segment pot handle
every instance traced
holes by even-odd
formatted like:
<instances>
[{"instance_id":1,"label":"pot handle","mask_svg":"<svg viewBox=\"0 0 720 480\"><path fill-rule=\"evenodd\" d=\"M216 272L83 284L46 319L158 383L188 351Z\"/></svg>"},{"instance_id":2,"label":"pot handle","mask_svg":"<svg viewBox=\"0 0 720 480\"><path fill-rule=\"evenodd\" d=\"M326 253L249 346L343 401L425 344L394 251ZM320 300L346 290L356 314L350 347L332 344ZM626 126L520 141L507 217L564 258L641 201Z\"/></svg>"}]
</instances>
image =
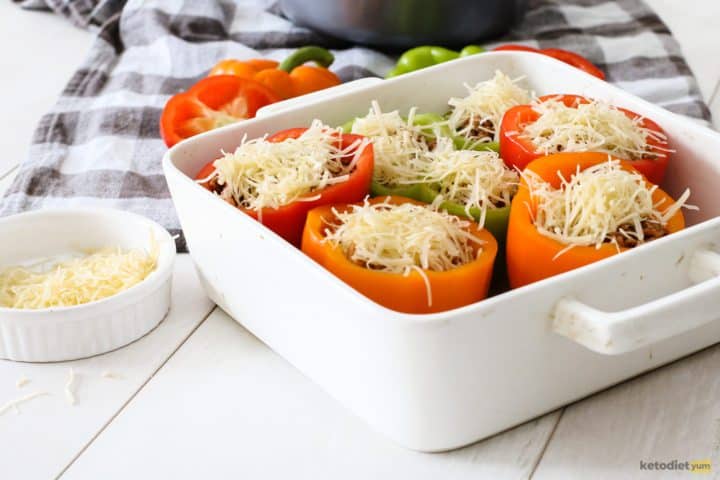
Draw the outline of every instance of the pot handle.
<instances>
[{"instance_id":1,"label":"pot handle","mask_svg":"<svg viewBox=\"0 0 720 480\"><path fill-rule=\"evenodd\" d=\"M557 333L595 352L608 355L615 355L630 352L683 333L712 321L720 318L720 254L707 249L700 249L694 252L690 260L688 273L693 285L682 290L642 305L615 312L607 312L596 309L570 297L561 299L556 305L553 312L552 330Z\"/></svg>"},{"instance_id":2,"label":"pot handle","mask_svg":"<svg viewBox=\"0 0 720 480\"><path fill-rule=\"evenodd\" d=\"M256 118L263 117L299 107L316 102L319 100L325 100L333 98L346 93L383 82L383 79L376 77L367 77L347 82L335 86L278 102L267 105L257 110L256 114Z\"/></svg>"}]
</instances>

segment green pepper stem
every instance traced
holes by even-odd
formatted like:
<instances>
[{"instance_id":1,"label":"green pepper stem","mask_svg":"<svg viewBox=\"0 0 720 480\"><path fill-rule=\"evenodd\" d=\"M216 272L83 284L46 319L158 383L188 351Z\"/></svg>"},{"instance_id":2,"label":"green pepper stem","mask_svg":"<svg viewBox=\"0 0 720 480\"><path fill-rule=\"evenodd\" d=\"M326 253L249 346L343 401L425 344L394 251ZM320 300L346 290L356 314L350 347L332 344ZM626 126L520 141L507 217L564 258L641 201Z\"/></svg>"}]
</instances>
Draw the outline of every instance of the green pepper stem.
<instances>
[{"instance_id":1,"label":"green pepper stem","mask_svg":"<svg viewBox=\"0 0 720 480\"><path fill-rule=\"evenodd\" d=\"M312 61L325 68L329 67L334 62L334 57L331 52L324 48L316 46L307 46L298 49L281 62L277 69L290 73L295 68L307 62Z\"/></svg>"}]
</instances>

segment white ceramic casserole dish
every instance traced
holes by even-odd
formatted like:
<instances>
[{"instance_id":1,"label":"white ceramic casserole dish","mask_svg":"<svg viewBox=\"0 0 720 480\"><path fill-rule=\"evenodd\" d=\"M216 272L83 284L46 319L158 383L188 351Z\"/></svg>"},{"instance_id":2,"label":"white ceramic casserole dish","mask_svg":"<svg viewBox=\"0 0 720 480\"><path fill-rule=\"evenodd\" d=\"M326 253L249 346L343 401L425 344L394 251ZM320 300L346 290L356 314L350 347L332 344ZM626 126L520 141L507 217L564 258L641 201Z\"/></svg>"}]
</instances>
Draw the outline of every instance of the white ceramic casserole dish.
<instances>
[{"instance_id":1,"label":"white ceramic casserole dish","mask_svg":"<svg viewBox=\"0 0 720 480\"><path fill-rule=\"evenodd\" d=\"M159 324L169 310L172 274L175 255L175 242L164 228L147 218L128 212L106 208L59 208L35 211L11 216L0 219L0 268L75 255L104 248L140 249L150 251L152 241L157 242L158 252L157 266L145 279L133 286L112 296L94 302L73 306L29 310L0 307L0 358L18 361L43 362L73 360L103 353L119 348L143 336Z\"/></svg>"},{"instance_id":2,"label":"white ceramic casserole dish","mask_svg":"<svg viewBox=\"0 0 720 480\"><path fill-rule=\"evenodd\" d=\"M266 108L256 119L197 136L170 149L164 159L164 169L191 253L209 296L224 310L372 426L408 448L424 451L441 451L466 445L648 370L720 341L720 168L720 135L553 59L523 52L496 52L450 62L390 80L349 85ZM687 229L613 258L440 315L407 315L388 310L368 300L261 225L193 182L194 175L222 149L232 150L246 133L250 138L291 127L306 126L316 117L334 126L367 112L371 101L378 100L385 111L418 107L419 111L444 112L448 98L465 94L464 84L490 79L498 68L512 77L524 76L536 94L571 93L602 99L650 117L664 128L677 151L667 173L666 191L677 197L687 185L692 189L691 203L701 206L699 212L686 211Z\"/></svg>"}]
</instances>

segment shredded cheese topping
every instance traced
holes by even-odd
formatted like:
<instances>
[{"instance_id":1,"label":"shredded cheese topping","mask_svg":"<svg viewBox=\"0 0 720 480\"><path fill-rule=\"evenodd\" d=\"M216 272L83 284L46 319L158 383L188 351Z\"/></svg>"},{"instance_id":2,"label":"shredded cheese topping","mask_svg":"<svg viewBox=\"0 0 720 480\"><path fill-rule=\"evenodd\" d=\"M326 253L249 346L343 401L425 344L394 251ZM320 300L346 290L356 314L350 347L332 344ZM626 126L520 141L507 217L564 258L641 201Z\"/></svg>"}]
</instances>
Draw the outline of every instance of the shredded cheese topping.
<instances>
[{"instance_id":1,"label":"shredded cheese topping","mask_svg":"<svg viewBox=\"0 0 720 480\"><path fill-rule=\"evenodd\" d=\"M412 124L414 109L410 113L406 122L397 111L383 113L376 101L366 117L356 119L352 131L372 138L375 156L375 180L384 185L399 186L425 183L434 185L445 200L461 204L470 216L469 210L476 207L481 211L480 226L484 225L486 210L508 205L517 188L519 178L516 172L508 168L495 151L456 150L451 138L437 134L432 150L423 136L426 131ZM437 128L437 125L428 127L423 128Z\"/></svg>"},{"instance_id":2,"label":"shredded cheese topping","mask_svg":"<svg viewBox=\"0 0 720 480\"><path fill-rule=\"evenodd\" d=\"M50 269L44 268L48 262L44 262L27 268L21 266L11 267L0 271L0 306L21 309L39 309L80 305L112 296L137 284L143 280L156 268L159 251L157 243L153 239L149 253L141 250L104 249L88 255L56 263Z\"/></svg>"},{"instance_id":3,"label":"shredded cheese topping","mask_svg":"<svg viewBox=\"0 0 720 480\"><path fill-rule=\"evenodd\" d=\"M322 124L319 120L315 120L307 130L297 138L289 138L280 142L268 142L266 137L248 140L244 137L241 144L233 153L226 153L214 162L215 173L219 185L224 185L238 206L257 211L267 207L276 209L295 201L309 200L318 198L306 195L331 185L347 181L368 141L357 142L345 148L341 147L339 140L342 131Z\"/></svg>"},{"instance_id":4,"label":"shredded cheese topping","mask_svg":"<svg viewBox=\"0 0 720 480\"><path fill-rule=\"evenodd\" d=\"M622 169L618 160L608 161L574 173L569 180L561 176L561 189L555 189L532 171L526 170L521 174L528 185L536 207L533 214L534 224L541 234L568 245L558 256L574 246L594 246L599 249L603 243L610 242L618 246L617 234L637 244L643 243L645 239L643 221L663 228L668 221L681 207L694 208L685 204L690 194L689 188L672 205L661 205L653 202L652 196L657 186L648 186L640 174Z\"/></svg>"},{"instance_id":5,"label":"shredded cheese topping","mask_svg":"<svg viewBox=\"0 0 720 480\"><path fill-rule=\"evenodd\" d=\"M375 165L374 176L377 181L384 184L394 184L395 169L416 161L430 151L425 135L428 129L432 130L433 126L421 128L413 124L416 108L410 110L407 120L403 119L398 110L384 113L377 102L373 100L371 108L367 116L356 118L353 123L352 133L362 135L371 139L373 144Z\"/></svg>"},{"instance_id":6,"label":"shredded cheese topping","mask_svg":"<svg viewBox=\"0 0 720 480\"><path fill-rule=\"evenodd\" d=\"M404 165L394 165L389 170L397 185L409 185L419 183L433 184L438 190L443 199L463 205L468 216L470 216L470 209L477 208L482 213L477 223L484 225L486 210L507 206L517 190L519 176L516 171L508 168L498 154L492 151L456 150L451 140L446 138L440 138L435 149L425 155L413 158Z\"/></svg>"},{"instance_id":7,"label":"shredded cheese topping","mask_svg":"<svg viewBox=\"0 0 720 480\"><path fill-rule=\"evenodd\" d=\"M469 95L463 98L451 98L448 103L452 108L448 121L449 125L453 131L469 140L476 142L498 141L500 123L506 111L515 106L530 103L532 96L530 92L518 85L521 79L512 79L499 70L492 79L479 83L473 87L465 85Z\"/></svg>"},{"instance_id":8,"label":"shredded cheese topping","mask_svg":"<svg viewBox=\"0 0 720 480\"><path fill-rule=\"evenodd\" d=\"M643 117L631 118L616 107L607 103L595 100L586 104L580 104L575 107L568 107L561 101L551 99L534 104L533 109L541 115L537 120L526 125L520 133L521 138L529 140L536 146L536 153L548 154L566 151L570 152L597 151L632 160L655 157L663 151L648 144L648 140L665 141L666 137L662 134L642 126Z\"/></svg>"},{"instance_id":9,"label":"shredded cheese topping","mask_svg":"<svg viewBox=\"0 0 720 480\"><path fill-rule=\"evenodd\" d=\"M385 202L370 205L367 201L362 205L355 205L345 212L333 211L337 221L325 230L325 240L339 246L350 260L369 269L406 275L416 270L427 284L428 305L432 306L432 294L425 270L443 272L474 261L480 253L482 241L467 231L470 223L455 216L431 208L408 203L396 205Z\"/></svg>"}]
</instances>

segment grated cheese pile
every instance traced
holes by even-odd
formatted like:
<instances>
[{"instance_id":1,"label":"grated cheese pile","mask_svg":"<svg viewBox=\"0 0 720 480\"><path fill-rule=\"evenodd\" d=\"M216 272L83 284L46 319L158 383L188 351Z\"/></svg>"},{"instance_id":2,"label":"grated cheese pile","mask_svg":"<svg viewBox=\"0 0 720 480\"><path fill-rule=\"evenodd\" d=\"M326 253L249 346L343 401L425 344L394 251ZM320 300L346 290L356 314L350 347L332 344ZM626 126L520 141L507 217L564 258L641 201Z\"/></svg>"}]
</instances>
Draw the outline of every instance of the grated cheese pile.
<instances>
[{"instance_id":1,"label":"grated cheese pile","mask_svg":"<svg viewBox=\"0 0 720 480\"><path fill-rule=\"evenodd\" d=\"M307 130L297 138L289 138L281 142L269 142L264 138L249 140L244 138L240 146L232 153L224 153L223 157L214 162L216 176L219 185L224 185L238 206L258 211L266 207L277 208L299 200L312 200L318 197L305 197L310 193L334 184L345 182L354 169L367 141L354 144L342 149L338 141L341 131L324 125L316 119Z\"/></svg>"},{"instance_id":2,"label":"grated cheese pile","mask_svg":"<svg viewBox=\"0 0 720 480\"><path fill-rule=\"evenodd\" d=\"M419 183L428 183L435 186L444 200L462 204L469 217L471 207L481 210L480 225L484 225L486 210L508 205L517 190L519 179L517 172L507 167L498 154L493 151L455 150L452 141L446 138L440 138L435 149L425 155L414 158L405 165L393 165L392 169L388 168L397 185L407 185Z\"/></svg>"},{"instance_id":3,"label":"grated cheese pile","mask_svg":"<svg viewBox=\"0 0 720 480\"><path fill-rule=\"evenodd\" d=\"M352 133L362 135L372 139L375 163L374 178L382 184L394 184L394 170L410 163L427 154L430 150L424 134L434 128L431 126L422 128L413 124L414 117L416 112L414 108L410 110L407 120L402 118L398 111L384 113L377 102L373 100L371 108L367 116L356 118L353 123Z\"/></svg>"},{"instance_id":4,"label":"grated cheese pile","mask_svg":"<svg viewBox=\"0 0 720 480\"><path fill-rule=\"evenodd\" d=\"M596 101L586 104L580 104L575 107L568 107L559 100L550 100L537 103L532 108L541 115L537 120L525 126L520 134L522 138L530 140L536 147L536 153L547 154L561 152L599 151L632 160L657 156L660 150L647 144L649 139L666 140L665 136L642 126L642 118L629 118L625 113L608 103Z\"/></svg>"},{"instance_id":5,"label":"grated cheese pile","mask_svg":"<svg viewBox=\"0 0 720 480\"><path fill-rule=\"evenodd\" d=\"M8 268L0 272L0 306L21 309L38 309L79 305L109 297L129 288L145 279L156 267L158 256L157 246L154 242L150 252L138 250L123 251L119 248L102 250L85 256L57 263L49 269L27 268L19 266Z\"/></svg>"},{"instance_id":6,"label":"grated cheese pile","mask_svg":"<svg viewBox=\"0 0 720 480\"><path fill-rule=\"evenodd\" d=\"M383 113L376 101L367 117L356 119L352 132L372 137L375 155L375 166L374 179L383 185L398 186L426 183L435 185L444 199L463 205L468 213L471 208L481 209L480 225L484 225L485 210L508 205L517 188L519 178L516 172L508 168L495 151L456 150L451 138L438 135L432 150L422 138L423 130L411 124L414 110L406 122L397 111Z\"/></svg>"},{"instance_id":7,"label":"grated cheese pile","mask_svg":"<svg viewBox=\"0 0 720 480\"><path fill-rule=\"evenodd\" d=\"M471 262L480 254L482 241L466 230L471 223L454 216L431 208L408 203L395 205L385 202L371 205L367 201L361 206L356 205L346 212L334 212L338 221L325 231L325 240L339 246L349 259L367 268L392 273L400 273L407 276L414 270L419 272L426 284L428 299L428 305L432 305L432 296L428 278L423 270L443 272Z\"/></svg>"},{"instance_id":8,"label":"grated cheese pile","mask_svg":"<svg viewBox=\"0 0 720 480\"><path fill-rule=\"evenodd\" d=\"M498 141L500 123L506 111L515 106L530 103L532 97L529 91L517 85L520 79L512 79L500 71L496 71L495 75L492 79L479 83L473 87L466 85L469 94L463 98L451 98L448 103L452 108L448 121L449 125L454 132L476 142Z\"/></svg>"},{"instance_id":9,"label":"grated cheese pile","mask_svg":"<svg viewBox=\"0 0 720 480\"><path fill-rule=\"evenodd\" d=\"M558 256L574 246L594 246L599 249L603 243L610 242L618 246L614 233L639 243L644 241L642 222L647 221L664 227L672 216L684 205L690 194L688 188L673 205L660 205L653 202L652 195L657 186L648 186L640 174L622 169L618 160L610 160L573 174L569 181L561 176L561 189L555 189L532 171L526 170L522 174L529 187L535 204L534 223L540 234L569 245Z\"/></svg>"}]
</instances>

